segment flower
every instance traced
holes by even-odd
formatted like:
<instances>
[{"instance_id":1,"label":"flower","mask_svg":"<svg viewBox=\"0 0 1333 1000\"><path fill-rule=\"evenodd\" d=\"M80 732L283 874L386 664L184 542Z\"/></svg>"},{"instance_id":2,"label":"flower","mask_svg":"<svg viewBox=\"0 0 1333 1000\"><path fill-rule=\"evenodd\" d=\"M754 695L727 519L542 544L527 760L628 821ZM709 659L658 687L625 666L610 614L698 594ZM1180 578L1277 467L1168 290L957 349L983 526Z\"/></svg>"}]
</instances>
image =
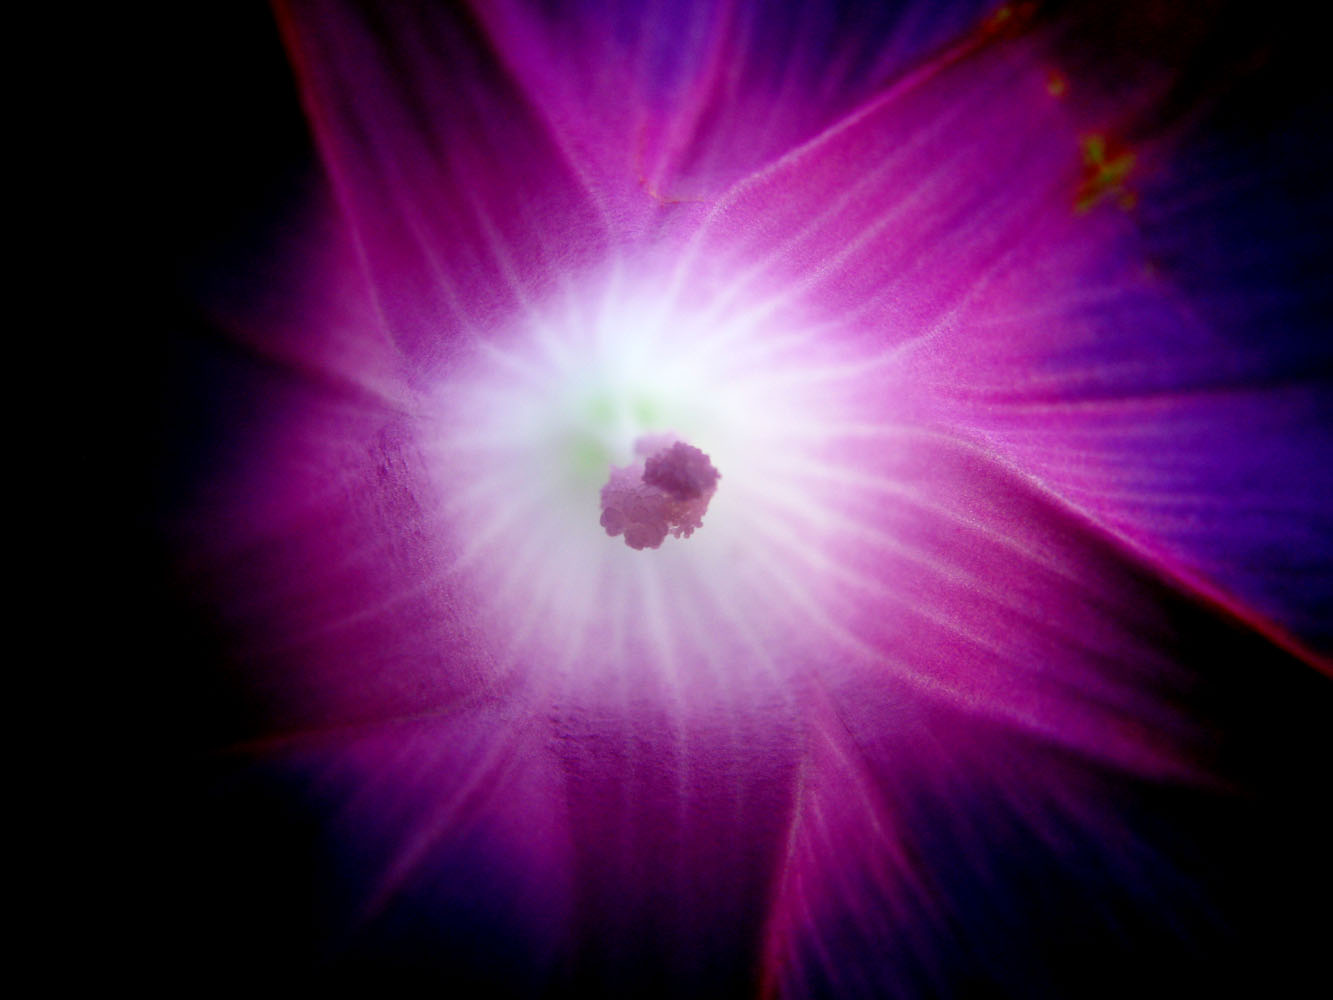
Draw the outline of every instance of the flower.
<instances>
[{"instance_id":1,"label":"flower","mask_svg":"<svg viewBox=\"0 0 1333 1000\"><path fill-rule=\"evenodd\" d=\"M1330 586L1328 363L1313 292L1316 237L1278 178L1302 181L1302 167L1233 136L1237 59L1193 13L861 6L536 4L499 0L470 8L283 3L276 10L329 186L269 281L276 304L264 313L230 296L232 334L274 363L241 377L257 413L183 517L180 578L218 623L228 693L247 707L222 713L225 751L210 780L204 909L219 908L217 952L285 959L290 972L378 986L411 975L477 995L1059 995L1135 988L1165 958L1159 986L1245 980L1306 929L1271 912L1330 881L1313 808L1283 774L1320 773ZM696 531L646 547L607 537L605 484L631 494L677 438L719 471ZM1249 865L1281 844L1291 856L1265 859L1306 886L1260 885ZM1192 75L1175 71L1178 44L1205 55Z\"/></svg>"}]
</instances>

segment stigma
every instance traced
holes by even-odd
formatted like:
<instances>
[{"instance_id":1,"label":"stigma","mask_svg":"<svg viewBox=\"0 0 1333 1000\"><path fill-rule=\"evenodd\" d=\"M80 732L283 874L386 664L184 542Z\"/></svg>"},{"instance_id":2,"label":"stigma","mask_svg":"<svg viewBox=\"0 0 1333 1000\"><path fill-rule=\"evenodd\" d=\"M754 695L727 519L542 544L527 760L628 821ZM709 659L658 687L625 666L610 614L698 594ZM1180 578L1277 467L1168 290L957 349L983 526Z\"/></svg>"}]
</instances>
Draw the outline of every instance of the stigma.
<instances>
[{"instance_id":1,"label":"stigma","mask_svg":"<svg viewBox=\"0 0 1333 1000\"><path fill-rule=\"evenodd\" d=\"M668 534L678 538L687 538L701 526L709 503L716 490L720 475L702 450L666 434L640 437L635 444L636 461L627 466L612 467L609 479L600 492L601 525L610 537L623 536L626 545L635 550L659 548Z\"/></svg>"}]
</instances>

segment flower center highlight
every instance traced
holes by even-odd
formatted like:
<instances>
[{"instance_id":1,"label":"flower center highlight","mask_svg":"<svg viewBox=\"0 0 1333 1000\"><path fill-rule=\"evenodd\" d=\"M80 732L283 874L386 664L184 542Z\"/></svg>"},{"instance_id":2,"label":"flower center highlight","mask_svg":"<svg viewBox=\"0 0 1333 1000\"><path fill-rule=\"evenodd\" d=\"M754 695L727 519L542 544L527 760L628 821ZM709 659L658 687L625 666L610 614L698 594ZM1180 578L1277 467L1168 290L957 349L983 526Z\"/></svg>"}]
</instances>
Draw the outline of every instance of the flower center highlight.
<instances>
[{"instance_id":1,"label":"flower center highlight","mask_svg":"<svg viewBox=\"0 0 1333 1000\"><path fill-rule=\"evenodd\" d=\"M626 545L635 550L660 547L668 533L678 538L687 538L700 526L710 501L715 492L720 475L704 452L667 434L642 436L636 441L634 450L641 458L625 467L612 467L610 477L600 493L601 525L611 538L623 535Z\"/></svg>"}]
</instances>

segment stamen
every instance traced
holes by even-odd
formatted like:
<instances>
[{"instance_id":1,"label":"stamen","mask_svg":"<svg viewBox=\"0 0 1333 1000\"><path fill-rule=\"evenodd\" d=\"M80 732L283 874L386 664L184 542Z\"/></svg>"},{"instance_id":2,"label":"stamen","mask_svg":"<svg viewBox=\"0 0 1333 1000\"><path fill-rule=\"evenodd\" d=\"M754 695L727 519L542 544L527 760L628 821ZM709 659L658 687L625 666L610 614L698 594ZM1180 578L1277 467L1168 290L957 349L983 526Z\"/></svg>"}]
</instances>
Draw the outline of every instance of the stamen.
<instances>
[{"instance_id":1,"label":"stamen","mask_svg":"<svg viewBox=\"0 0 1333 1000\"><path fill-rule=\"evenodd\" d=\"M715 492L720 475L704 452L669 435L639 438L634 451L645 456L644 460L624 467L613 467L608 481L601 491L601 525L612 538L623 534L626 545L637 550L660 547L668 533L678 538L688 538L702 523L708 504Z\"/></svg>"}]
</instances>

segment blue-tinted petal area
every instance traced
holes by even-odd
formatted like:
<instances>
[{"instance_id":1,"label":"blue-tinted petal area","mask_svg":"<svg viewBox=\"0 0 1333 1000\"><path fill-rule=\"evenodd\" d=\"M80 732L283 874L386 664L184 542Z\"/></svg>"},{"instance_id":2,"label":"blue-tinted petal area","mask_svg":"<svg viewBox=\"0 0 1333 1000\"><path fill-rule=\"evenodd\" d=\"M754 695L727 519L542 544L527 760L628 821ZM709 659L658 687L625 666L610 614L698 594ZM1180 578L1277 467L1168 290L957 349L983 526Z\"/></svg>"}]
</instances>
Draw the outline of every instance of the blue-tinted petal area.
<instances>
[{"instance_id":1,"label":"blue-tinted petal area","mask_svg":"<svg viewBox=\"0 0 1333 1000\"><path fill-rule=\"evenodd\" d=\"M1300 216L1309 206L1290 202L1292 171L1215 163L1205 176L1186 159L1181 181L1165 166L1163 181L1145 185L1131 213L1103 205L1081 217L1052 204L1046 242L960 312L956 334L921 346L904 359L928 417L966 427L1174 570L1205 582L1327 651L1333 614L1333 526L1327 499L1333 491L1333 359L1325 333L1331 317L1326 289L1312 277L1319 239Z\"/></svg>"},{"instance_id":2,"label":"blue-tinted petal area","mask_svg":"<svg viewBox=\"0 0 1333 1000\"><path fill-rule=\"evenodd\" d=\"M432 716L240 746L208 766L210 782L197 801L196 856L187 892L199 903L198 921L184 933L186 959L217 965L219 981L238 986L260 973L270 981L333 989L373 990L434 987L454 996L526 996L540 994L569 948L573 898L570 832L561 776L548 752L545 720L524 715L519 702L481 701Z\"/></svg>"},{"instance_id":3,"label":"blue-tinted petal area","mask_svg":"<svg viewBox=\"0 0 1333 1000\"><path fill-rule=\"evenodd\" d=\"M1182 636L1172 651L1197 674L1193 710L1221 733L1218 767L1232 785L1226 791L1132 780L962 713L908 699L881 681L831 689L816 710L770 922L764 995L787 997L976 996L990 997L1173 996L1198 990L1222 995L1302 991L1305 977L1318 974L1321 899L1333 882L1324 844L1332 831L1307 792L1328 759L1317 735L1331 696L1327 680L1247 634L1177 605ZM1249 681L1253 671L1265 677L1261 692Z\"/></svg>"}]
</instances>

